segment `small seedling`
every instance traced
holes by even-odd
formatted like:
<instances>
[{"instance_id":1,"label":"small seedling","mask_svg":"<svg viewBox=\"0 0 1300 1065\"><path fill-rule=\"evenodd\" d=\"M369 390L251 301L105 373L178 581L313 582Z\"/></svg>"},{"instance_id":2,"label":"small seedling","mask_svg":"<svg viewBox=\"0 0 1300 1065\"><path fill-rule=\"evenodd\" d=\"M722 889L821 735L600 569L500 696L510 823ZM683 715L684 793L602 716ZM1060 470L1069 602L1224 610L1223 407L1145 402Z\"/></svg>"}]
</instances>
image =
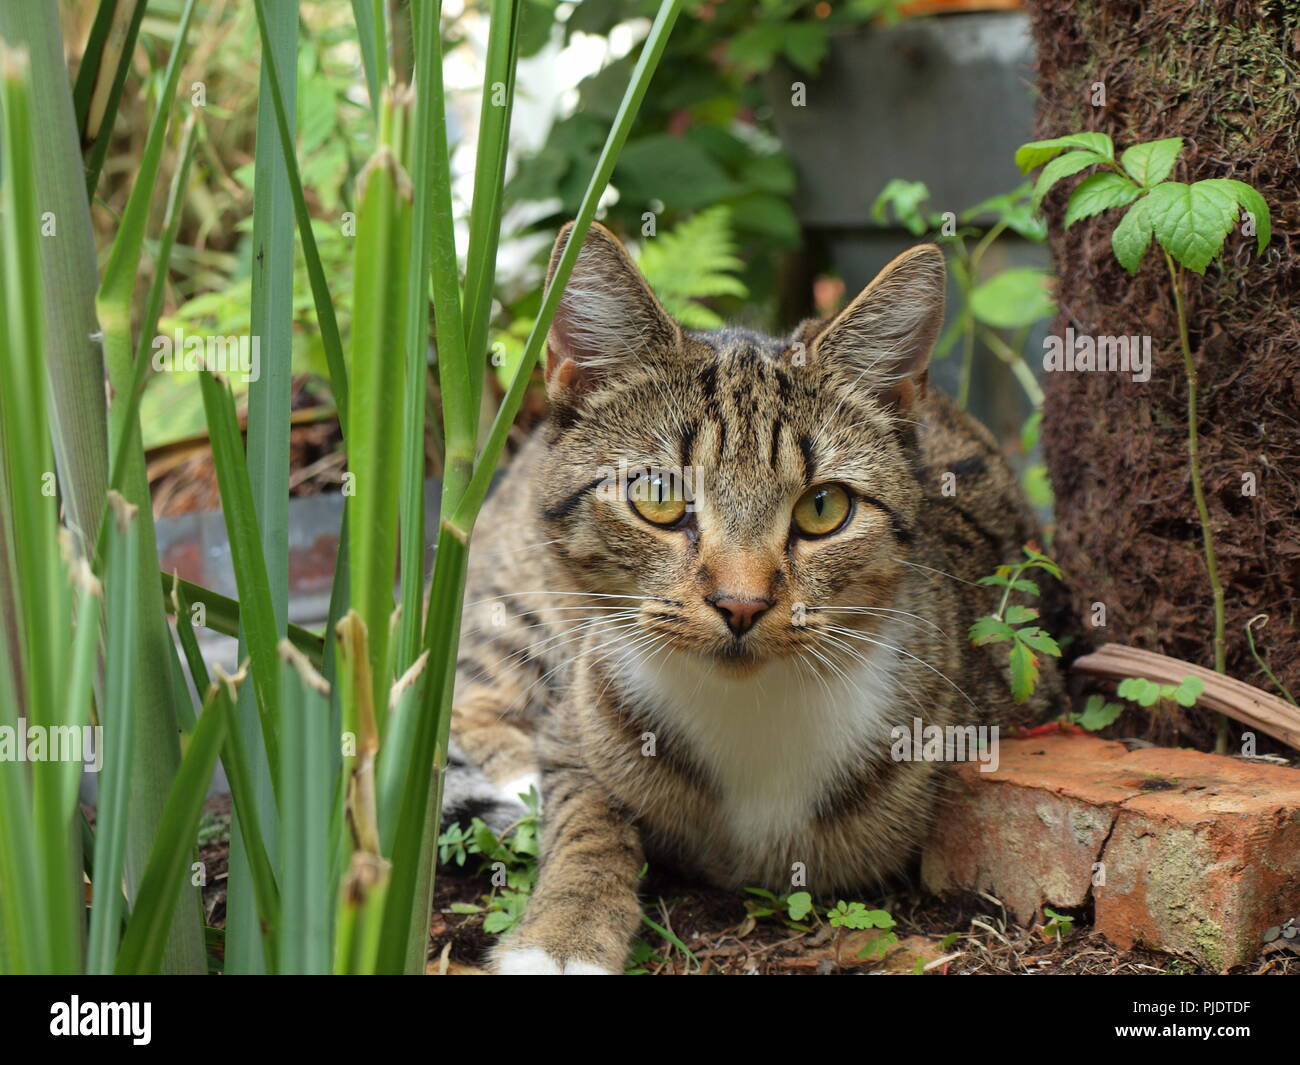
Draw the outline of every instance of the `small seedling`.
<instances>
[{"instance_id":1,"label":"small seedling","mask_svg":"<svg viewBox=\"0 0 1300 1065\"><path fill-rule=\"evenodd\" d=\"M1031 569L1042 569L1059 580L1061 576L1060 568L1031 543L1022 548L1026 558L1022 563L1000 566L995 574L981 578L977 583L1004 588L1002 598L996 613L977 619L967 634L975 646L1007 641L1011 642L1009 662L1013 696L1016 702L1025 702L1036 688L1040 671L1039 660L1035 652L1060 657L1061 651L1056 641L1038 625L1033 623L1039 616L1039 609L1010 601L1013 592L1034 596L1039 596L1039 585L1024 576Z\"/></svg>"},{"instance_id":2,"label":"small seedling","mask_svg":"<svg viewBox=\"0 0 1300 1065\"><path fill-rule=\"evenodd\" d=\"M1045 906L1043 913L1049 920L1043 927L1042 931L1045 939L1049 941L1054 940L1058 943L1072 934L1075 918L1070 915L1060 914Z\"/></svg>"},{"instance_id":3,"label":"small seedling","mask_svg":"<svg viewBox=\"0 0 1300 1065\"><path fill-rule=\"evenodd\" d=\"M1214 621L1214 670L1226 672L1224 589L1219 574L1210 516L1203 486L1197 431L1198 379L1190 341L1184 294L1185 270L1200 274L1222 253L1227 235L1242 221L1245 234L1255 236L1257 252L1262 254L1272 235L1267 203L1255 188L1236 179L1214 178L1188 184L1168 179L1185 144L1180 136L1132 145L1115 161L1115 146L1107 134L1086 132L1021 145L1015 159L1023 174L1042 166L1033 194L1037 205L1057 182L1094 166L1102 168L1079 183L1069 197L1064 220L1066 228L1114 208L1128 208L1110 234L1115 259L1131 274L1136 273L1154 237L1161 248L1172 288L1188 392L1186 428L1193 494L1201 526L1203 549L1213 601ZM1227 749L1227 720L1221 714L1216 749L1221 753Z\"/></svg>"},{"instance_id":4,"label":"small seedling","mask_svg":"<svg viewBox=\"0 0 1300 1065\"><path fill-rule=\"evenodd\" d=\"M450 825L438 838L439 858L442 864L454 863L463 867L471 854L479 859L479 869L505 868L505 884L494 884L490 893L483 895L481 904L455 903L450 908L458 914L484 914L483 929L490 934L502 934L514 928L522 917L537 877L539 801L536 789L532 788L524 800L529 812L498 835L481 819L475 817L468 827L457 824Z\"/></svg>"},{"instance_id":5,"label":"small seedling","mask_svg":"<svg viewBox=\"0 0 1300 1065\"><path fill-rule=\"evenodd\" d=\"M869 909L862 902L847 902L840 900L835 907L827 911L828 923L834 928L843 928L853 930L879 929L881 934L873 938L856 955L859 959L880 960L898 941L897 935L892 931L896 923L887 911Z\"/></svg>"},{"instance_id":6,"label":"small seedling","mask_svg":"<svg viewBox=\"0 0 1300 1065\"><path fill-rule=\"evenodd\" d=\"M810 893L803 891L782 896L762 888L747 887L744 891L757 896L757 900L744 900L747 914L756 919L772 917L792 928L801 931L810 931L810 926L803 922L810 916L816 919L816 912Z\"/></svg>"}]
</instances>

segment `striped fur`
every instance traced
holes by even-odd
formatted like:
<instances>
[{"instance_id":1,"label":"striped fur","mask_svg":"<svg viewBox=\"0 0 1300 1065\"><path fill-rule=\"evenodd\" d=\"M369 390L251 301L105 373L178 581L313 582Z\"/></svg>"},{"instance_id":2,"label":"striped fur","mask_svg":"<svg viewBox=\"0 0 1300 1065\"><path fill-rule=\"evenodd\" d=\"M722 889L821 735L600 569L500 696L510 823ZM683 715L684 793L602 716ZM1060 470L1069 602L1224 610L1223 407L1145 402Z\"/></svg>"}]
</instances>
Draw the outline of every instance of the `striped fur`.
<instances>
[{"instance_id":1,"label":"striped fur","mask_svg":"<svg viewBox=\"0 0 1300 1065\"><path fill-rule=\"evenodd\" d=\"M931 245L899 258L834 322L809 322L782 340L735 329L687 334L665 315L614 238L597 226L585 244L551 338L547 374L553 415L516 456L479 521L471 567L453 730L459 749L501 790L540 772L544 822L541 876L524 921L496 956L499 972L619 972L638 921L637 878L644 861L672 863L717 884L790 890L802 875L813 892L868 891L905 867L924 836L945 777L936 763L892 761L889 734L896 725L1024 722L1040 715L1060 690L1050 662L1038 695L1023 707L1009 700L1005 647L973 648L964 636L973 619L997 607L993 590L974 584L1036 535L1034 521L990 434L944 397L925 388L925 368L942 316L943 260ZM654 527L631 509L612 469L697 467L692 514L681 528ZM848 486L856 505L843 530L819 540L793 534L790 509L806 487L830 482ZM735 637L711 603L722 595L772 604L748 633ZM945 473L956 475L956 495L941 491Z\"/></svg>"}]
</instances>

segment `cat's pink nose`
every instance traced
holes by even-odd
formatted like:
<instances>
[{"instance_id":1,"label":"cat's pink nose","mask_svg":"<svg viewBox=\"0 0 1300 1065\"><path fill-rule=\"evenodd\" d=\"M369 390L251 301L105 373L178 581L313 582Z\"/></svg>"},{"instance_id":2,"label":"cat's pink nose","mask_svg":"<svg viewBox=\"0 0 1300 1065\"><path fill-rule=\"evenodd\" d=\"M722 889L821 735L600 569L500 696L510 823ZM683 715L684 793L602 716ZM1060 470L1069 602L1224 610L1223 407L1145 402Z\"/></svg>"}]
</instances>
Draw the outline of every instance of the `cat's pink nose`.
<instances>
[{"instance_id":1,"label":"cat's pink nose","mask_svg":"<svg viewBox=\"0 0 1300 1065\"><path fill-rule=\"evenodd\" d=\"M732 633L739 637L750 629L761 615L771 607L771 602L763 599L718 598L709 601L723 617Z\"/></svg>"}]
</instances>

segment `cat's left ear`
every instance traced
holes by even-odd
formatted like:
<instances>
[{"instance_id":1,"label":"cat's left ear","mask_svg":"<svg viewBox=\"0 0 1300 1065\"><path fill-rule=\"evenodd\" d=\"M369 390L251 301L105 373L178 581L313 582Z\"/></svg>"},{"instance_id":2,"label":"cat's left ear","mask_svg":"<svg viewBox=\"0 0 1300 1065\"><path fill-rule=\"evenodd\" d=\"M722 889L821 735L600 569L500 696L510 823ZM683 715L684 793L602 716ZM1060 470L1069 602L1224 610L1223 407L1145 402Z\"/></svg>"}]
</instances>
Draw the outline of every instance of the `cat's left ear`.
<instances>
[{"instance_id":1,"label":"cat's left ear","mask_svg":"<svg viewBox=\"0 0 1300 1065\"><path fill-rule=\"evenodd\" d=\"M664 310L617 238L601 224L592 222L565 289L550 330L545 372L548 391L553 399L587 392L604 377L617 373L620 366L641 362L658 351L677 348L681 338L679 325ZM573 230L570 222L561 231L553 249L547 279L548 287Z\"/></svg>"},{"instance_id":2,"label":"cat's left ear","mask_svg":"<svg viewBox=\"0 0 1300 1065\"><path fill-rule=\"evenodd\" d=\"M935 244L924 244L907 251L886 265L869 285L815 337L811 351L818 360L841 365L866 387L872 390L888 405L906 409L925 391L925 373L942 326L946 289L946 268L943 254Z\"/></svg>"}]
</instances>

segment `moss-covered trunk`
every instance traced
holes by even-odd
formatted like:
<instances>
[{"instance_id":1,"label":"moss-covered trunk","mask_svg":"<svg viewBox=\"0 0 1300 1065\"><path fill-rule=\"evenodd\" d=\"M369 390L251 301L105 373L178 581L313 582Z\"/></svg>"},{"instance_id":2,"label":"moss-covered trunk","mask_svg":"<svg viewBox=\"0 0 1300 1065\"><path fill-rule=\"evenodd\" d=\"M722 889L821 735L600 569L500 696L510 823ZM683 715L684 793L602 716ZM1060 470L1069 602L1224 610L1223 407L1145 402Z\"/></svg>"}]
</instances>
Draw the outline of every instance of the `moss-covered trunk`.
<instances>
[{"instance_id":1,"label":"moss-covered trunk","mask_svg":"<svg viewBox=\"0 0 1300 1065\"><path fill-rule=\"evenodd\" d=\"M1190 337L1200 383L1199 418L1201 464L1226 596L1228 672L1266 688L1272 687L1249 652L1243 628L1256 613L1270 615L1258 641L1281 680L1294 690L1300 683L1300 267L1296 259L1300 165L1300 5L1293 0L1155 0L1146 3L1032 0L1030 10L1038 54L1040 138L1089 129L1107 132L1121 148L1138 141L1181 135L1188 144L1172 176L1180 181L1234 177L1258 187L1272 208L1274 239L1263 257L1253 255L1253 239L1239 231L1229 234L1221 263L1187 279ZM1161 256L1149 253L1136 279L1115 262L1108 239L1118 212L1061 231L1067 181L1047 201L1061 310L1055 330L1098 335L1150 335L1154 353L1152 379L1142 384L1120 373L1048 374L1044 441L1057 498L1057 555L1070 576L1075 606L1090 639L1128 642L1212 666L1213 605L1190 482L1186 435L1186 387L1170 285ZM1104 604L1105 628L1092 628L1097 603ZM1211 724L1199 718L1194 725L1208 740Z\"/></svg>"}]
</instances>

